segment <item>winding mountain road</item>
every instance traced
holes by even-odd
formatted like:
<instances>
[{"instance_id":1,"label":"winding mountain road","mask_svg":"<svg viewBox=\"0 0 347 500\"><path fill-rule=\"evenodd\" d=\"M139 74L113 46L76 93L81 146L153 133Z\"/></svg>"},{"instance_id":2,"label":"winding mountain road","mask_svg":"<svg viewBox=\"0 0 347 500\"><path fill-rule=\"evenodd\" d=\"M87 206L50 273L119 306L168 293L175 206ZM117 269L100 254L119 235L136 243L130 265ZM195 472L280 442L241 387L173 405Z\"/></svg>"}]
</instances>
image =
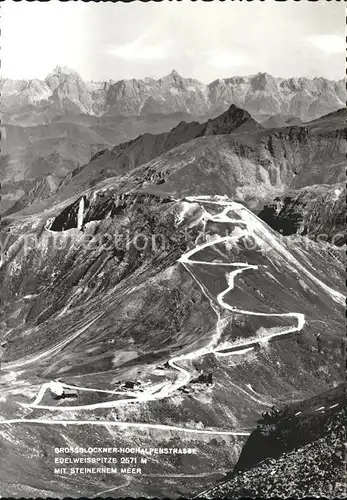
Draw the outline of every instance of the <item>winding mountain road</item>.
<instances>
[{"instance_id":1,"label":"winding mountain road","mask_svg":"<svg viewBox=\"0 0 347 500\"><path fill-rule=\"evenodd\" d=\"M198 358L210 354L221 357L240 355L246 354L253 350L256 344L269 341L274 337L285 336L302 330L305 325L305 315L297 312L279 313L265 313L236 308L226 302L225 297L235 286L235 277L241 273L251 269L260 271L263 266L251 265L246 262L211 262L191 258L205 248L224 242L230 245L245 236L249 236L254 229L254 214L250 217L246 208L239 204L231 201L226 197L212 197L201 196L185 198L184 203L198 203L202 209L203 213L201 220L205 228L208 221L233 225L233 230L237 225L237 230L230 235L223 237L217 235L200 244L196 243L194 247L181 256L179 261L191 275L206 297L217 317L215 330L209 344L195 351L179 355L168 360L169 366L178 373L175 381L167 381L158 389L158 384L147 388L144 392L135 394L73 386L60 382L64 387L85 391L127 395L127 399L75 406L53 406L40 404L49 386L49 382L42 385L35 399L32 403L20 405L33 409L42 409L54 411L66 411L89 410L101 408L110 408L135 402L146 402L170 397L179 389L188 384L192 377L189 371L180 364L185 361ZM230 350L218 346L228 319L222 315L224 311L251 316L293 318L294 324L279 332L271 333L260 338L249 338L235 342ZM230 431L220 431L192 429L158 424L151 424L111 421L27 419L1 420L0 424L37 423L52 425L115 425L129 427L166 429L179 430L185 432L191 432L233 435L248 435L249 433ZM230 270L226 273L227 287L213 298L194 272L194 266L198 265L205 266L216 266ZM335 301L340 302L342 295L328 287L304 268L306 274L323 288ZM252 399L265 406L270 406L273 404L255 397L255 393L235 386L242 392ZM217 205L223 208L221 212L213 215L204 208L204 204ZM74 339L96 320L100 315L94 320L74 334ZM228 212L235 212L240 218L230 218ZM51 354L61 347L61 343L50 349ZM43 355L34 356L34 360L39 360ZM188 211L188 207L184 206L184 217ZM290 258L286 255L289 260L295 259L290 254ZM295 261L297 267L304 267ZM14 367L17 363L7 364ZM33 360L26 360L26 364ZM71 338L63 343L71 341Z\"/></svg>"}]
</instances>

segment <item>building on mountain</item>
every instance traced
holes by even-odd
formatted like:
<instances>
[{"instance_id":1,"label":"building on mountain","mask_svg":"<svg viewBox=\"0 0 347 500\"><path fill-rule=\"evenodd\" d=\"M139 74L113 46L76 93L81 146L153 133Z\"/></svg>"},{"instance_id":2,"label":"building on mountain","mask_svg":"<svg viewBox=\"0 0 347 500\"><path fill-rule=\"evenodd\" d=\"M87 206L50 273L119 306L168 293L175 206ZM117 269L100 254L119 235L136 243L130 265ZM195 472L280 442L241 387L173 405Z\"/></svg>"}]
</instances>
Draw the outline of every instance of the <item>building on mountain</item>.
<instances>
[{"instance_id":1,"label":"building on mountain","mask_svg":"<svg viewBox=\"0 0 347 500\"><path fill-rule=\"evenodd\" d=\"M49 385L49 390L52 397L57 400L61 399L70 398L77 398L78 394L76 390L66 389L60 382L56 381L52 381Z\"/></svg>"}]
</instances>

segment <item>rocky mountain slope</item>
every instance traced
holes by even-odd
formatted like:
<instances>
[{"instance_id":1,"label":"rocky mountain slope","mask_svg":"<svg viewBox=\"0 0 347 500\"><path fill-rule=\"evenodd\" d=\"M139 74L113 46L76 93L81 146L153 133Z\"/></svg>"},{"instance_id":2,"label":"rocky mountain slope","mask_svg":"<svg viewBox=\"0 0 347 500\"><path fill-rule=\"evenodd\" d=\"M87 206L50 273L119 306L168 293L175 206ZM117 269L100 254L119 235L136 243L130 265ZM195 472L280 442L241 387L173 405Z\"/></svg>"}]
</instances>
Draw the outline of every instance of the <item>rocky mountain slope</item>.
<instances>
[{"instance_id":1,"label":"rocky mountain slope","mask_svg":"<svg viewBox=\"0 0 347 500\"><path fill-rule=\"evenodd\" d=\"M0 175L3 187L0 205L0 212L4 213L9 209L18 211L18 205L14 207L15 202L27 194L32 189L33 181L39 186L44 180L49 186L52 176L56 178L55 187L49 190L47 195L54 192L66 175L82 165L88 164L93 155L97 152L135 138L144 133L157 134L171 129L183 120L194 120L193 116L182 113L128 117L115 116L111 114L104 115L102 119L91 115L75 115L65 112L49 118L47 114L52 113L52 108L47 107L35 108L16 116L14 125L2 124L1 128L2 138L2 147ZM33 199L29 196L28 201L21 200L21 206L25 206Z\"/></svg>"},{"instance_id":2,"label":"rocky mountain slope","mask_svg":"<svg viewBox=\"0 0 347 500\"><path fill-rule=\"evenodd\" d=\"M6 108L10 108L11 106L18 107L22 105L35 104L38 102L46 100L51 96L51 89L42 81L37 79L29 80L12 80L4 77L1 81L1 92L3 96L2 107Z\"/></svg>"},{"instance_id":3,"label":"rocky mountain slope","mask_svg":"<svg viewBox=\"0 0 347 500\"><path fill-rule=\"evenodd\" d=\"M164 456L143 465L143 475L121 476L116 481L117 494L139 496L186 496L207 487L236 463L245 439L263 411L271 406L309 397L340 382L343 375L340 364L343 300L343 263L327 250L313 245L308 249L298 241L282 241L278 235L247 209L225 197L176 198L127 189L124 183L114 178L96 186L78 199L67 200L39 214L2 220L3 256L0 269L2 305L1 343L4 350L1 368L0 439L8 457L0 473L1 491L8 496L29 494L58 496L109 493L115 488L114 477L53 475L54 448L71 443L80 446L103 446L111 438L121 446L180 446L200 449L198 457ZM76 388L79 397L72 400L54 400L44 385L56 379ZM15 474L22 462L19 455L30 459L31 467L23 472L20 482ZM213 386L195 382L201 371L213 374ZM136 385L130 390L119 387L122 381L132 381ZM321 343L317 345L317 334L322 331L322 324L328 324Z\"/></svg>"},{"instance_id":4,"label":"rocky mountain slope","mask_svg":"<svg viewBox=\"0 0 347 500\"><path fill-rule=\"evenodd\" d=\"M344 111L335 113L301 127L294 126L277 129L262 129L246 112L233 106L220 117L201 124L196 122L182 123L166 134L154 135L146 134L134 140L96 154L90 163L79 168L66 178L51 200L40 200L28 210L33 213L52 203L61 202L79 194L100 182L118 176L119 182L129 190L140 188L152 193L176 195L199 195L208 192L214 194L224 193L256 210L260 210L275 198L288 190L320 183L331 184L344 180L344 165L346 150L346 127Z\"/></svg>"},{"instance_id":5,"label":"rocky mountain slope","mask_svg":"<svg viewBox=\"0 0 347 500\"><path fill-rule=\"evenodd\" d=\"M19 180L37 178L36 183L42 185L42 176L53 175L60 179L61 188L66 186L70 189L75 185L80 190L86 188L86 179L90 186L107 177L124 173L155 158L179 145L200 137L230 134L237 130L241 133L249 133L261 130L261 126L245 111L232 105L230 109L217 118L201 123L196 121L188 123L182 121L169 132L155 135L147 133L127 143L120 144L111 149L103 148L101 144L94 143L101 138L88 128L80 126L73 135L75 124L67 122L70 133L65 135L71 137L84 134L85 138L81 138L80 155L75 154L75 158L79 160L77 166L73 161L74 155L70 153L80 142L69 142L71 147L59 148L62 153L58 153L58 144L61 145L63 139L55 140L56 147L55 154L46 156L43 148L47 143L48 139L34 142L35 147L41 145L41 155L38 159L28 153L34 150L30 142L33 133L30 127L22 131L17 142L29 143L27 147L22 147L23 153L28 160L29 166L24 173L19 174ZM26 193L5 210L5 214L13 213L35 201L30 192L33 183L28 181ZM2 174L4 178L15 174L20 168L22 158L17 158L17 164L12 156L8 154L8 158L3 157L3 163ZM6 182L7 191L12 194L25 183L19 182L14 183ZM83 153L92 157L92 162L83 162ZM97 149L97 145L102 150L91 156L93 147ZM58 125L63 129L65 124L60 121L54 125L55 131ZM50 129L41 126L46 135L50 136ZM11 132L16 131L16 127L10 127ZM173 119L177 119L181 115L176 115ZM53 188L49 194L54 193ZM39 127L34 127L35 132Z\"/></svg>"},{"instance_id":6,"label":"rocky mountain slope","mask_svg":"<svg viewBox=\"0 0 347 500\"><path fill-rule=\"evenodd\" d=\"M266 498L270 496L295 498L312 497L344 498L346 494L345 465L345 456L344 443L346 439L346 420L347 414L345 386L340 387L307 401L290 406L271 418L263 419L246 443L234 472L211 489L200 494L205 498L228 497L236 498L253 497Z\"/></svg>"},{"instance_id":7,"label":"rocky mountain slope","mask_svg":"<svg viewBox=\"0 0 347 500\"><path fill-rule=\"evenodd\" d=\"M209 114L214 116L223 112L232 104L242 107L251 113L259 115L268 114L288 113L304 120L312 119L344 106L346 98L344 80L330 81L323 78L315 78L311 80L306 78L276 78L266 73L261 73L243 77L235 77L216 80L207 85L190 78L184 78L175 71L157 80L151 78L102 82L85 82L75 71L58 65L44 80L13 81L5 78L1 83L2 109L25 104L38 105L48 100L56 110L65 109L75 113L86 113L100 115L108 111L122 116L144 115L158 113L186 112L199 116Z\"/></svg>"},{"instance_id":8,"label":"rocky mountain slope","mask_svg":"<svg viewBox=\"0 0 347 500\"><path fill-rule=\"evenodd\" d=\"M161 156L171 150L175 150L172 156L178 156L175 149L182 145L183 152L198 144L195 139L233 134L235 131L241 134L253 133L263 128L252 118L250 114L234 105L232 105L227 111L220 116L203 123L195 122L181 122L169 132L155 135L145 134L131 141L119 145L110 150L104 150L95 155L91 162L72 172L72 179L67 179L70 186L75 185L86 187L85 180L94 183L111 176L124 174ZM170 161L167 165L170 171ZM158 176L163 177L163 172Z\"/></svg>"},{"instance_id":9,"label":"rocky mountain slope","mask_svg":"<svg viewBox=\"0 0 347 500\"><path fill-rule=\"evenodd\" d=\"M193 121L194 117L183 113L178 113L170 115L150 115L146 117L117 117L110 115L106 116L101 119L93 116L85 115L74 116L68 113L56 117L50 121L31 126L2 124L1 128L2 140L2 155L9 155L10 163L6 169L2 168L0 174L2 180L20 180L33 177L32 166L34 162L43 157L47 158L50 154L59 153L69 155L68 150L78 149L73 156L74 166L86 164L94 153L107 147L111 148L130 139L134 139L145 132L158 133L169 130L183 120ZM40 175L52 173L49 169L41 171ZM85 148L85 154L81 156L77 151ZM71 170L68 165L66 169Z\"/></svg>"},{"instance_id":10,"label":"rocky mountain slope","mask_svg":"<svg viewBox=\"0 0 347 500\"><path fill-rule=\"evenodd\" d=\"M59 185L59 189L51 192L52 200L22 195L11 213L27 207L33 213L52 203L60 202L78 194L100 182L116 176L124 176L120 180L129 190L141 188L153 193L177 195L189 195L203 194L207 191L215 194L226 193L255 210L261 210L265 204L271 204L273 199L290 189L319 183L332 184L344 178L344 165L346 150L346 126L344 109L300 127L294 126L277 129L264 129L246 112L233 105L221 116L203 123L194 122L188 123L182 122L169 132L157 135L146 134L134 140L96 153L91 162L71 171Z\"/></svg>"},{"instance_id":11,"label":"rocky mountain slope","mask_svg":"<svg viewBox=\"0 0 347 500\"><path fill-rule=\"evenodd\" d=\"M270 204L265 206L259 215L263 220L273 228L285 235L298 233L322 242L331 242L336 245L342 245L346 243L345 222L346 196L344 182L330 185L325 184L309 186L296 190L287 191L284 195L278 197Z\"/></svg>"}]
</instances>

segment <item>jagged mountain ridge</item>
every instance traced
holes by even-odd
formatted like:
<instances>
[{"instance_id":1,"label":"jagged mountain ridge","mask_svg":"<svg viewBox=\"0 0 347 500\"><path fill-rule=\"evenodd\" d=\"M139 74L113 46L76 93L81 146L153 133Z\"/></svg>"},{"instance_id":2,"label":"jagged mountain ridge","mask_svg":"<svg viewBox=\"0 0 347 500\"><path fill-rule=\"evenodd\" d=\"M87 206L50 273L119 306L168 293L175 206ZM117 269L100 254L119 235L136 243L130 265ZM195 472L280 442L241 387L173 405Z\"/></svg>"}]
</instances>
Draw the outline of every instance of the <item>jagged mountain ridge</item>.
<instances>
[{"instance_id":1,"label":"jagged mountain ridge","mask_svg":"<svg viewBox=\"0 0 347 500\"><path fill-rule=\"evenodd\" d=\"M249 133L263 129L251 116L248 112L233 105L227 111L220 116L203 123L195 122L186 123L182 121L169 132L158 134L144 134L129 142L121 144L109 150L100 143L101 137L89 128L72 123L59 121L48 126L34 127L25 128L8 126L5 130L8 137L15 136L17 142L28 146L21 148L22 155L17 154L18 158L6 159L2 157L3 162L1 175L5 177L19 169L22 161L28 159L29 166L24 171L24 178L29 179L36 178L41 187L41 176L55 174L62 182L62 186L79 183L81 188L85 187L84 178L89 179L93 184L99 175L99 180L106 177L105 168L111 167L116 163L116 168L112 175L124 173L155 158L179 145L200 137L222 134L230 134L236 130ZM35 190L28 192L11 207L5 203L5 214L12 213L35 201L31 195L43 191ZM49 139L52 128L55 132L60 126L61 130L68 126L69 136L57 140ZM41 135L43 131L49 137L42 141L37 141L32 145L30 140L34 133ZM18 189L18 183L23 184L22 179L15 182L7 182L9 192L11 184L14 192ZM56 148L53 155L43 154L45 148L48 154L51 143ZM35 159L35 150L36 145L40 146L40 157ZM73 150L79 162L78 166L73 167ZM97 144L100 150L94 155L90 152ZM72 137L76 137L75 141L70 144ZM81 161L88 153L85 162ZM82 137L80 144L77 137ZM85 148L81 147L85 142Z\"/></svg>"},{"instance_id":2,"label":"jagged mountain ridge","mask_svg":"<svg viewBox=\"0 0 347 500\"><path fill-rule=\"evenodd\" d=\"M59 189L47 200L30 200L34 205L27 209L32 213L75 196L103 181L113 178L112 183L118 183L128 190L141 189L152 192L179 196L183 193L191 195L203 194L207 191L214 194L224 193L256 210L261 210L263 203L269 203L290 188L295 189L318 183L332 184L343 181L346 149L346 133L345 110L338 111L304 126L294 126L277 129L263 129L244 111L233 106L220 117L202 124L197 122L182 123L167 133L156 135L146 134L112 149L98 152L89 163L78 168L66 176ZM24 198L19 206L24 209L29 203Z\"/></svg>"},{"instance_id":3,"label":"jagged mountain ridge","mask_svg":"<svg viewBox=\"0 0 347 500\"><path fill-rule=\"evenodd\" d=\"M312 119L342 107L346 98L344 80L332 81L322 78L276 78L266 73L241 77L221 78L206 85L194 79L182 77L174 70L168 75L156 80L151 78L101 82L85 82L76 71L58 65L44 80L19 80L3 79L1 87L2 97L2 108L12 106L20 100L21 104L38 104L48 100L56 109L67 109L77 113L81 112L100 115L106 112L126 116L159 113L187 112L199 116L208 114L217 115L224 111L233 103L255 114L269 114L287 113L292 114L304 120Z\"/></svg>"},{"instance_id":4,"label":"jagged mountain ridge","mask_svg":"<svg viewBox=\"0 0 347 500\"><path fill-rule=\"evenodd\" d=\"M262 126L252 118L248 112L232 104L230 108L221 115L204 123L200 123L196 121L190 122L181 121L178 125L168 132L160 134L144 134L131 141L120 144L111 149L98 152L90 161L96 160L109 168L116 165L115 175L128 172L130 170L148 162L174 148L181 145L202 137L221 135L227 135L236 131L241 132L254 132L262 130ZM86 168L88 170L88 164L71 173L73 178Z\"/></svg>"},{"instance_id":5,"label":"jagged mountain ridge","mask_svg":"<svg viewBox=\"0 0 347 500\"><path fill-rule=\"evenodd\" d=\"M214 194L224 193L256 209L261 200L269 201L291 187L295 188L317 183L332 183L343 180L346 145L346 126L343 113L334 113L328 118L303 127L293 126L280 129L261 129L248 114L235 106L231 106L230 110L221 117L206 123L182 123L167 134L154 135L146 134L134 140L97 154L90 163L74 171L72 177L68 177L57 196L61 201L92 187L98 182L117 176L127 189L141 188L154 192L178 195L183 192L187 195L205 194L206 190ZM212 129L217 135L205 134ZM314 166L314 177L309 175Z\"/></svg>"}]
</instances>

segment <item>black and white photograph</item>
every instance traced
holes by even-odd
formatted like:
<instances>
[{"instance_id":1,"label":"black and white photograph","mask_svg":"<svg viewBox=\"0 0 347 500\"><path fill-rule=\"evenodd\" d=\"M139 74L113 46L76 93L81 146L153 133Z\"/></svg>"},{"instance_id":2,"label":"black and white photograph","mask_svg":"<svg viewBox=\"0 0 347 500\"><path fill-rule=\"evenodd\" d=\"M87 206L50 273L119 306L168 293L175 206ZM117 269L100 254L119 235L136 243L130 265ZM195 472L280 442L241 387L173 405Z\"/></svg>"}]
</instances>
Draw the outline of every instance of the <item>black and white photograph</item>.
<instances>
[{"instance_id":1,"label":"black and white photograph","mask_svg":"<svg viewBox=\"0 0 347 500\"><path fill-rule=\"evenodd\" d=\"M346 4L337 0L171 1L154 2L6 1L0 4L1 53L0 108L1 151L0 156L0 498L232 498L346 498L346 321L345 317L346 235Z\"/></svg>"}]
</instances>

